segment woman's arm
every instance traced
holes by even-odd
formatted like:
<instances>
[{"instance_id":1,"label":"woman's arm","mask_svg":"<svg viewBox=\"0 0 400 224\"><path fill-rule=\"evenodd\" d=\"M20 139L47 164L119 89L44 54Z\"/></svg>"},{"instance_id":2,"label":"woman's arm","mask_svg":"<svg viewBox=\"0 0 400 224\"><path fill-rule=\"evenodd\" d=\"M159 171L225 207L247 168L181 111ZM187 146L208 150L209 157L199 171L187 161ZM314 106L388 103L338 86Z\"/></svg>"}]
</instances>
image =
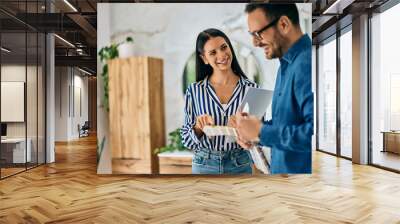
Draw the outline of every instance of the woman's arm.
<instances>
[{"instance_id":1,"label":"woman's arm","mask_svg":"<svg viewBox=\"0 0 400 224\"><path fill-rule=\"evenodd\" d=\"M201 130L196 129L196 132L195 130L196 118L194 112L194 99L192 91L192 86L190 85L187 90L185 96L185 107L184 111L185 119L181 131L182 142L184 146L190 149L194 150L198 149L200 145L200 141L202 137L202 132L200 133Z\"/></svg>"}]
</instances>

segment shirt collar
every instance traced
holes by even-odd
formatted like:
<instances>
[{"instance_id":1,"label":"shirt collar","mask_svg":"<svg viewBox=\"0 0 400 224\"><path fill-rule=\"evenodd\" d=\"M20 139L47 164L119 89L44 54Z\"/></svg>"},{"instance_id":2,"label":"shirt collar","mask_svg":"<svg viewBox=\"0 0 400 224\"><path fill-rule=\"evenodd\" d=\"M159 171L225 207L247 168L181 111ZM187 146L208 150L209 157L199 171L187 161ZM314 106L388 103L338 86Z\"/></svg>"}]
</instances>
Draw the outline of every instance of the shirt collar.
<instances>
[{"instance_id":1,"label":"shirt collar","mask_svg":"<svg viewBox=\"0 0 400 224\"><path fill-rule=\"evenodd\" d=\"M243 76L239 76L239 86L242 87L246 84L246 80ZM206 86L206 87L210 86L209 81L209 77L208 75L205 79L205 82L204 82Z\"/></svg>"},{"instance_id":2,"label":"shirt collar","mask_svg":"<svg viewBox=\"0 0 400 224\"><path fill-rule=\"evenodd\" d=\"M245 84L245 80L242 75L241 77L240 75L239 82L240 87L243 87Z\"/></svg>"},{"instance_id":3,"label":"shirt collar","mask_svg":"<svg viewBox=\"0 0 400 224\"><path fill-rule=\"evenodd\" d=\"M282 63L282 60L284 60L290 64L291 64L299 52L300 52L304 49L309 48L311 45L311 41L307 34L304 34L300 39L295 42L283 56L280 60Z\"/></svg>"}]
</instances>

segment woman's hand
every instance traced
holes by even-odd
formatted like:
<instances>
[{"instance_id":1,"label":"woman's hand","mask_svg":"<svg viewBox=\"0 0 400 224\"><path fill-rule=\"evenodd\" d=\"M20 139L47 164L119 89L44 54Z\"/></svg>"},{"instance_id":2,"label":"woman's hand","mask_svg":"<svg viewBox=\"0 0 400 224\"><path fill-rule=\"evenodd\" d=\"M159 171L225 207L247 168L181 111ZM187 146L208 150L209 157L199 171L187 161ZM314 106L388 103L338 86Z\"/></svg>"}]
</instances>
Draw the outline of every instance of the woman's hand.
<instances>
[{"instance_id":1,"label":"woman's hand","mask_svg":"<svg viewBox=\"0 0 400 224\"><path fill-rule=\"evenodd\" d=\"M212 117L210 115L204 114L205 115L201 115L197 117L196 118L196 122L194 128L195 132L198 137L201 137L203 135L203 131L202 131L205 126L210 125L214 125L214 121Z\"/></svg>"},{"instance_id":2,"label":"woman's hand","mask_svg":"<svg viewBox=\"0 0 400 224\"><path fill-rule=\"evenodd\" d=\"M233 115L229 117L227 125L229 127L236 128L237 126L237 120L235 115Z\"/></svg>"}]
</instances>

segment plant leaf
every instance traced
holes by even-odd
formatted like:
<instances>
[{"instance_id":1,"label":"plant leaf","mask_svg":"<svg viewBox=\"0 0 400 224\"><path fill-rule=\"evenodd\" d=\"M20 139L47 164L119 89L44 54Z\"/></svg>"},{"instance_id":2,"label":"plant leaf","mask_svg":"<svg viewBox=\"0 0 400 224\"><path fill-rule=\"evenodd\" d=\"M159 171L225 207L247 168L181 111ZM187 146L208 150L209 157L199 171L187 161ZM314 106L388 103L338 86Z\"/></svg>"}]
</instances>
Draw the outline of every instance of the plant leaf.
<instances>
[{"instance_id":1,"label":"plant leaf","mask_svg":"<svg viewBox=\"0 0 400 224\"><path fill-rule=\"evenodd\" d=\"M155 154L164 152L183 151L188 151L188 149L187 148L183 146L181 135L180 133L181 129L179 128L175 129L177 130L171 131L168 135L169 139L168 137L169 144L163 147L155 149L154 152Z\"/></svg>"}]
</instances>

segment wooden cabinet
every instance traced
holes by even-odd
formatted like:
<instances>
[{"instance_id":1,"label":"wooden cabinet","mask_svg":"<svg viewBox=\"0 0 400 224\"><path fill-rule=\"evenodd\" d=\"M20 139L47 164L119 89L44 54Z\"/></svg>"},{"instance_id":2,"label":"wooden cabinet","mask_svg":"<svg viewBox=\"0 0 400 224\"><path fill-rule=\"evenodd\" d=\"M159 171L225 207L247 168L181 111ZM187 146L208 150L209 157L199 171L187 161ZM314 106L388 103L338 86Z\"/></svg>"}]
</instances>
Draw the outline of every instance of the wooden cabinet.
<instances>
[{"instance_id":1,"label":"wooden cabinet","mask_svg":"<svg viewBox=\"0 0 400 224\"><path fill-rule=\"evenodd\" d=\"M157 156L153 153L154 149L165 145L164 99L163 90L163 60L149 57L132 57L125 59L115 59L109 61L109 100L110 110L109 114L110 118L110 147L112 151L112 167L113 173L140 174L156 174L160 171Z\"/></svg>"},{"instance_id":2,"label":"wooden cabinet","mask_svg":"<svg viewBox=\"0 0 400 224\"><path fill-rule=\"evenodd\" d=\"M191 174L192 172L192 161L193 153L189 151L184 151L182 152L166 152L158 154L159 160L160 170L160 174Z\"/></svg>"},{"instance_id":3,"label":"wooden cabinet","mask_svg":"<svg viewBox=\"0 0 400 224\"><path fill-rule=\"evenodd\" d=\"M400 132L382 132L383 134L383 152L390 152L400 154Z\"/></svg>"}]
</instances>

